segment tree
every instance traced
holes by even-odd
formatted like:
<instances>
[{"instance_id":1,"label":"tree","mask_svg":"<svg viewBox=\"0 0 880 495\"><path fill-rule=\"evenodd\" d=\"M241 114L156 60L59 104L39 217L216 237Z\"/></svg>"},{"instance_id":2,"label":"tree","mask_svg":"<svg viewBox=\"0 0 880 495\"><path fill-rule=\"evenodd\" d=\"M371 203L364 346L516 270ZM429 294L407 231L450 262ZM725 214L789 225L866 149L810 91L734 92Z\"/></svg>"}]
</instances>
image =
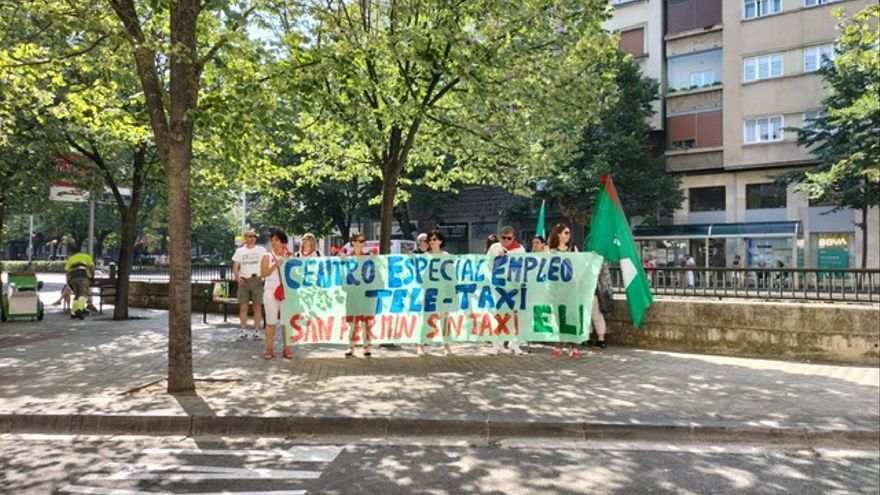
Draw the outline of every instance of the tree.
<instances>
[{"instance_id":1,"label":"tree","mask_svg":"<svg viewBox=\"0 0 880 495\"><path fill-rule=\"evenodd\" d=\"M302 97L301 127L305 135L297 149L303 154L302 176L312 175L315 169L341 169L346 175L356 171L382 180L380 250L388 253L395 205L407 199L398 186L402 177L416 169L424 169L424 185L441 188L458 179L474 183L492 183L520 191L577 151L579 124L592 121L604 104L615 96L610 85L613 74L607 61L614 50L613 37L600 27L606 15L606 0L545 0L448 2L441 0L403 0L388 2L330 0L304 2L305 22L291 23L284 39L289 52L284 62L290 84L287 93ZM448 155L457 157L451 170L443 167Z\"/></svg>"},{"instance_id":2,"label":"tree","mask_svg":"<svg viewBox=\"0 0 880 495\"><path fill-rule=\"evenodd\" d=\"M613 177L625 210L630 217L643 216L656 221L663 211L671 211L679 207L683 198L678 178L667 174L664 160L653 155L648 141L651 130L648 120L654 113L652 102L657 99L659 85L656 81L642 75L638 66L630 57L619 54L616 60L617 68L615 82L621 96L614 104L602 112L597 122L585 126L581 143L582 155L562 166L558 174L548 179L546 197L556 202L561 211L573 223L587 226L592 211L595 194L600 186L599 175L609 172Z\"/></svg>"},{"instance_id":3,"label":"tree","mask_svg":"<svg viewBox=\"0 0 880 495\"><path fill-rule=\"evenodd\" d=\"M839 18L838 29L842 32L834 42L834 61L825 61L818 72L823 76L828 92L818 116L800 128L786 129L798 132L798 145L810 148L819 163L809 169L790 172L777 178L778 182L785 184L797 183L796 189L812 198L830 202L837 210L849 208L861 211L861 221L855 224L862 232L861 269L867 267L868 225L868 211L880 203L880 59L878 25L880 18L880 6L871 5L847 19L841 9L835 9L834 15Z\"/></svg>"}]
</instances>

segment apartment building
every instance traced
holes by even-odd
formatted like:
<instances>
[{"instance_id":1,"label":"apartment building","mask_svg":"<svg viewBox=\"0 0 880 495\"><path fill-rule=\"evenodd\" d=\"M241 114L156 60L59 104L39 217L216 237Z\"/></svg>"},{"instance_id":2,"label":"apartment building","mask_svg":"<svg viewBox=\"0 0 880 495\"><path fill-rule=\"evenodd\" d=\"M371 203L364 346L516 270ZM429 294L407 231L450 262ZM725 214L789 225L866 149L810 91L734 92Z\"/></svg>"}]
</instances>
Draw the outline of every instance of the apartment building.
<instances>
[{"instance_id":1,"label":"apartment building","mask_svg":"<svg viewBox=\"0 0 880 495\"><path fill-rule=\"evenodd\" d=\"M851 210L836 211L826 205L814 204L792 188L773 186L773 176L816 163L809 151L796 145L796 135L783 129L801 126L816 113L825 94L821 76L815 73L825 58L834 57L831 45L837 34L831 9L838 6L853 14L870 3L866 1L778 0L645 0L643 10L663 2L665 68L664 105L668 171L682 175L686 198L681 208L675 212L673 228L637 230L647 242L648 252L667 262L675 261L689 251L701 265L729 266L734 256L739 254L747 266L771 266L780 261L786 266L841 268L858 266L863 240L855 225L861 214ZM878 235L880 212L876 208L869 214L869 267L880 266Z\"/></svg>"},{"instance_id":2,"label":"apartment building","mask_svg":"<svg viewBox=\"0 0 880 495\"><path fill-rule=\"evenodd\" d=\"M603 24L606 29L619 34L619 48L625 53L631 54L639 64L643 74L658 81L661 86L661 95L665 84L664 36L663 2L659 0L648 1L639 0L610 0L610 6L613 10L612 17ZM651 127L656 131L661 131L665 128L664 109L660 95L654 103L655 112L650 121Z\"/></svg>"}]
</instances>

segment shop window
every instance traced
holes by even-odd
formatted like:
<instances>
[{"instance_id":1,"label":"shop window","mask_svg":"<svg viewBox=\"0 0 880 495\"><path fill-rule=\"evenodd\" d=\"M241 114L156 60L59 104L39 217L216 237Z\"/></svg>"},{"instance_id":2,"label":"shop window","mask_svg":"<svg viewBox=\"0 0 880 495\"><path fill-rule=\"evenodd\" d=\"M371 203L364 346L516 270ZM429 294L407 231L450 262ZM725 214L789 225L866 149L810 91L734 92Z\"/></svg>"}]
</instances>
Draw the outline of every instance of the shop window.
<instances>
[{"instance_id":1,"label":"shop window","mask_svg":"<svg viewBox=\"0 0 880 495\"><path fill-rule=\"evenodd\" d=\"M750 184L746 186L746 209L786 208L787 204L787 194L785 186L778 185L771 183L766 183L762 184Z\"/></svg>"},{"instance_id":2,"label":"shop window","mask_svg":"<svg viewBox=\"0 0 880 495\"><path fill-rule=\"evenodd\" d=\"M689 212L725 211L726 207L726 190L725 186L717 186L713 187L690 188L688 191L689 201Z\"/></svg>"}]
</instances>

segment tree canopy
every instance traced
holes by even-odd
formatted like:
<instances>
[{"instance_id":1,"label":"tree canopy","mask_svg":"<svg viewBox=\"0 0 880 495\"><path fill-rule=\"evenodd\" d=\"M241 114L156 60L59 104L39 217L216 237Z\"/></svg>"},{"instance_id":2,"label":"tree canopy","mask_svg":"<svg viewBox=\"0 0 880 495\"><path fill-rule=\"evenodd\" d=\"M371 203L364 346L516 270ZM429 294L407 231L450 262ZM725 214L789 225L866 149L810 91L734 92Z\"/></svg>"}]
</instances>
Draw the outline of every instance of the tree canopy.
<instances>
[{"instance_id":1,"label":"tree canopy","mask_svg":"<svg viewBox=\"0 0 880 495\"><path fill-rule=\"evenodd\" d=\"M302 22L292 24L284 40L288 50L284 63L290 84L288 92L303 98L299 124L304 134L298 150L304 156L301 176L317 180L331 176L344 180L382 178L381 251L388 251L395 203L405 199L398 186L402 176L415 169L423 169L424 184L441 189L453 180L501 184L511 190L526 191L536 178L550 173L554 165L576 154L580 127L596 119L597 111L614 99L612 66L609 62L616 49L613 36L600 27L606 16L606 0L542 0L446 2L441 0L380 2L305 1ZM445 167L449 156L454 156L454 167Z\"/></svg>"},{"instance_id":2,"label":"tree canopy","mask_svg":"<svg viewBox=\"0 0 880 495\"><path fill-rule=\"evenodd\" d=\"M791 129L797 132L799 145L808 147L818 160L817 166L783 175L778 179L785 183L797 183L797 189L812 198L830 203L838 209L851 208L861 211L862 220L857 223L863 233L862 269L867 265L867 215L869 209L880 204L880 58L878 24L880 20L880 6L872 5L847 18L842 9L835 9L840 33L834 44L834 60L825 60L819 71L825 81L827 92L817 116L805 123L804 127Z\"/></svg>"}]
</instances>

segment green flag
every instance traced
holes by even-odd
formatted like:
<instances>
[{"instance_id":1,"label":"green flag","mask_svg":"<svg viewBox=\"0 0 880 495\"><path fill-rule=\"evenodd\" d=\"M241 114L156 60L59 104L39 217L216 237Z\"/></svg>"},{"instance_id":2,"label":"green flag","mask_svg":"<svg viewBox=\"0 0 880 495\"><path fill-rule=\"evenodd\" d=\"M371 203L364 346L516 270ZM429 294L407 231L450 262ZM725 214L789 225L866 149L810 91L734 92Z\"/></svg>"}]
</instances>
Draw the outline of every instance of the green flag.
<instances>
[{"instance_id":1,"label":"green flag","mask_svg":"<svg viewBox=\"0 0 880 495\"><path fill-rule=\"evenodd\" d=\"M616 191L610 176L604 173L600 178L604 185L598 196L591 224L589 240L587 250L601 255L606 259L620 264L625 285L628 304L632 322L637 327L641 326L647 309L653 301L649 283L642 266L637 247L632 237L631 231Z\"/></svg>"},{"instance_id":2,"label":"green flag","mask_svg":"<svg viewBox=\"0 0 880 495\"><path fill-rule=\"evenodd\" d=\"M540 236L546 240L545 215L545 200L542 200L541 208L538 215L538 219L535 234L536 236Z\"/></svg>"}]
</instances>

